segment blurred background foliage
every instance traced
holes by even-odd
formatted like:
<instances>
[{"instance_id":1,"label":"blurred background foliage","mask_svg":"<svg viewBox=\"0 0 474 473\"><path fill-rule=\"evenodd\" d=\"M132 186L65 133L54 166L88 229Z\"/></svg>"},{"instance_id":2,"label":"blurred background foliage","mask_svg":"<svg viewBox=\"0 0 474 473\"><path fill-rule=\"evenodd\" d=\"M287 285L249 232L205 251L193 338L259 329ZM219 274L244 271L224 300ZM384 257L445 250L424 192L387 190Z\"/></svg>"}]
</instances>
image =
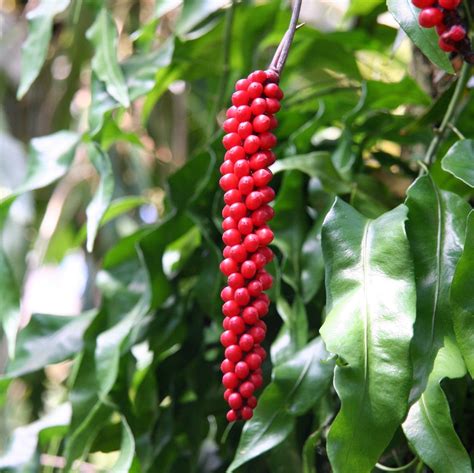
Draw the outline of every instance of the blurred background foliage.
<instances>
[{"instance_id":1,"label":"blurred background foliage","mask_svg":"<svg viewBox=\"0 0 474 473\"><path fill-rule=\"evenodd\" d=\"M223 154L219 129L235 80L257 68L265 68L286 29L290 14L286 1L170 0L66 0L50 2L3 0L0 75L0 198L18 188L19 198L1 203L2 239L0 285L4 336L1 347L0 368L6 370L8 350L16 355L0 382L1 415L0 422L1 471L50 471L72 468L83 471L224 472L236 453L242 426L227 431L219 370L221 321L219 292L223 282L218 272L221 193L218 187L218 164ZM403 36L381 0L326 1L305 0L301 18L307 25L298 30L281 83L286 96L279 117L277 161L274 167L276 249L278 257L271 270L277 282L273 290L267 347L271 347L272 361L265 364L264 377L269 384L274 363L276 369L244 460L241 472L330 472L323 436L337 408L337 397L331 387L332 361L316 337L325 312L324 269L321 248L321 224L336 194L368 217L376 217L402 202L453 91L451 76L434 68ZM445 384L463 444L472 446L472 385L460 379ZM466 95L454 130L438 151L443 156L458 134L473 133L474 101ZM384 462L396 467L413 457L400 430L383 456ZM440 187L467 197L472 190L436 164L431 174ZM305 362L315 356L327 359L327 365L298 383ZM16 326L23 327L14 346Z\"/></svg>"}]
</instances>

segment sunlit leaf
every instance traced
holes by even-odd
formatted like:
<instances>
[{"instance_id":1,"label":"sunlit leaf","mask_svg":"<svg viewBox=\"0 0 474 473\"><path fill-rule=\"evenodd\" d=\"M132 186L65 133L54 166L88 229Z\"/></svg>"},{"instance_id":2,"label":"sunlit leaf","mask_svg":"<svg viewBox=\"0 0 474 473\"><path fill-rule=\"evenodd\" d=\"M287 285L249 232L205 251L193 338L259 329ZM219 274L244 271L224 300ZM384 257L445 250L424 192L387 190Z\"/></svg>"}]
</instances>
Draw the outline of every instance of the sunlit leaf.
<instances>
[{"instance_id":1,"label":"sunlit leaf","mask_svg":"<svg viewBox=\"0 0 474 473\"><path fill-rule=\"evenodd\" d=\"M442 160L442 168L450 173L463 182L471 187L474 187L474 167L473 163L474 157L474 140L467 139L456 142L449 150Z\"/></svg>"}]
</instances>

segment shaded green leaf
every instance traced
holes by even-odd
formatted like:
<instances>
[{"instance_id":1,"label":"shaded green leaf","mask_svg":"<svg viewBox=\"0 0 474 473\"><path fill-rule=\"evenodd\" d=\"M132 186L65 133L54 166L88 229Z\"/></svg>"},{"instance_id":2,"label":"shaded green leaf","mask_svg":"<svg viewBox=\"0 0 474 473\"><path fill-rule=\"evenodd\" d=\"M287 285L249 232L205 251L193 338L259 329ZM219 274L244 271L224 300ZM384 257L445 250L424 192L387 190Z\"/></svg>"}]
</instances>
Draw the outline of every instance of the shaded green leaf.
<instances>
[{"instance_id":1,"label":"shaded green leaf","mask_svg":"<svg viewBox=\"0 0 474 473\"><path fill-rule=\"evenodd\" d=\"M183 35L197 26L210 15L218 10L228 3L227 0L185 0L180 18L176 26L176 31L179 35Z\"/></svg>"},{"instance_id":2,"label":"shaded green leaf","mask_svg":"<svg viewBox=\"0 0 474 473\"><path fill-rule=\"evenodd\" d=\"M111 202L114 190L114 178L111 164L108 155L95 144L90 144L88 148L89 158L99 174L99 183L93 198L86 209L87 223L87 251L92 252L96 236L102 220Z\"/></svg>"},{"instance_id":3,"label":"shaded green leaf","mask_svg":"<svg viewBox=\"0 0 474 473\"><path fill-rule=\"evenodd\" d=\"M474 140L467 139L458 141L452 146L442 160L442 168L447 171L466 184L474 188Z\"/></svg>"},{"instance_id":4,"label":"shaded green leaf","mask_svg":"<svg viewBox=\"0 0 474 473\"><path fill-rule=\"evenodd\" d=\"M403 430L407 438L421 459L436 473L471 473L472 469L469 456L456 433L451 419L449 405L440 383L445 377L453 379L463 377L466 371L462 357L454 342L446 337L444 346L438 351L432 372L429 377L426 389L419 400L411 407L406 420L403 424Z\"/></svg>"},{"instance_id":5,"label":"shaded green leaf","mask_svg":"<svg viewBox=\"0 0 474 473\"><path fill-rule=\"evenodd\" d=\"M414 260L417 286L417 315L412 346L412 357L414 372L414 384L410 399L416 400L423 391L434 362L438 349L442 346L445 336L452 332L451 307L449 300L449 292L457 261L462 251L462 245L465 235L466 221L470 206L461 198L455 194L440 190L429 175L417 179L407 192L406 204L409 210L409 218L406 225L408 237Z\"/></svg>"},{"instance_id":6,"label":"shaded green leaf","mask_svg":"<svg viewBox=\"0 0 474 473\"><path fill-rule=\"evenodd\" d=\"M356 471L360 473L370 472L391 439L408 408L408 397L412 378L409 351L415 317L415 288L411 256L404 228L407 207L400 206L375 220L365 218L338 198L326 217L323 227L322 240L326 269L328 315L320 331L329 351L338 355L340 363L335 369L334 384L341 402L341 408L328 433L328 453L334 473Z\"/></svg>"},{"instance_id":7,"label":"shaded green leaf","mask_svg":"<svg viewBox=\"0 0 474 473\"><path fill-rule=\"evenodd\" d=\"M17 93L17 99L21 99L28 91L32 84L38 76L45 61L47 54L50 41L52 36L53 22L54 16L64 11L70 5L70 0L42 0L37 7L27 13L28 25L28 36L22 47L21 70L21 77L19 87Z\"/></svg>"},{"instance_id":8,"label":"shaded green leaf","mask_svg":"<svg viewBox=\"0 0 474 473\"><path fill-rule=\"evenodd\" d=\"M458 345L470 374L474 378L474 294L472 290L472 285L474 266L474 211L470 211L468 218L466 235L463 252L458 261L454 273L450 296L451 301L455 308L453 312L453 323Z\"/></svg>"},{"instance_id":9,"label":"shaded green leaf","mask_svg":"<svg viewBox=\"0 0 474 473\"><path fill-rule=\"evenodd\" d=\"M292 359L280 365L274 370L271 384L265 390L260 398L252 419L245 424L235 457L227 471L229 473L235 470L252 459L271 449L286 439L293 429L296 416L300 416L309 410L318 400L328 388L332 374L334 363L327 360L328 354L321 339L317 338L295 354Z\"/></svg>"},{"instance_id":10,"label":"shaded green leaf","mask_svg":"<svg viewBox=\"0 0 474 473\"><path fill-rule=\"evenodd\" d=\"M117 60L117 52L118 36L116 27L114 21L105 8L102 8L94 23L87 32L86 36L93 44L95 48L95 53L92 62L92 69L99 79L104 82L107 92L124 107L128 107L130 103L128 92L124 77Z\"/></svg>"},{"instance_id":11,"label":"shaded green leaf","mask_svg":"<svg viewBox=\"0 0 474 473\"><path fill-rule=\"evenodd\" d=\"M404 31L421 51L437 66L449 73L455 72L449 60L448 54L444 52L439 48L437 35L434 28L429 29L423 28L419 25L418 20L419 9L414 6L410 0L387 0L387 5L389 10Z\"/></svg>"}]
</instances>

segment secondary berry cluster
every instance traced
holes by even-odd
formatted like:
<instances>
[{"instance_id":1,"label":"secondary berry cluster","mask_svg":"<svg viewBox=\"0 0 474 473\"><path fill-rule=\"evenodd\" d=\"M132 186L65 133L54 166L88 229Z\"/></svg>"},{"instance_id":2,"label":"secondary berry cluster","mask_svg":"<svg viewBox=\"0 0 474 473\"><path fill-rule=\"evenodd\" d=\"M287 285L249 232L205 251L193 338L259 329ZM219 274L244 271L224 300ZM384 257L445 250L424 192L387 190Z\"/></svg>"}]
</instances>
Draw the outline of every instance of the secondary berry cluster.
<instances>
[{"instance_id":1,"label":"secondary berry cluster","mask_svg":"<svg viewBox=\"0 0 474 473\"><path fill-rule=\"evenodd\" d=\"M422 9L419 15L419 23L421 27L428 28L435 27L439 37L438 43L440 48L447 52L456 52L461 54L467 62L474 63L474 53L472 52L471 45L465 24L464 23L459 8L463 0L412 0L412 3L417 7Z\"/></svg>"},{"instance_id":2,"label":"secondary berry cluster","mask_svg":"<svg viewBox=\"0 0 474 473\"><path fill-rule=\"evenodd\" d=\"M266 351L261 345L266 335L266 323L262 320L268 313L270 300L264 292L272 286L272 276L263 268L273 260L273 252L268 246L275 236L267 224L274 216L273 208L268 204L275 198L275 192L269 185L273 175L268 167L275 162L275 155L272 150L278 141L272 131L278 124L274 114L279 111L283 93L278 85L279 75L272 70L257 70L244 79L237 80L232 98L232 106L228 109L223 126L225 133L223 144L226 150L224 161L220 167L221 177L219 183L224 193L224 202L222 227L223 231L222 239L225 245L220 269L227 278L227 285L221 292L224 331L221 336L221 342L225 349L225 358L221 365L223 375L222 382L225 388L224 397L230 408L226 415L229 422L250 419L257 404L254 394L263 384L261 365L266 356Z\"/></svg>"}]
</instances>

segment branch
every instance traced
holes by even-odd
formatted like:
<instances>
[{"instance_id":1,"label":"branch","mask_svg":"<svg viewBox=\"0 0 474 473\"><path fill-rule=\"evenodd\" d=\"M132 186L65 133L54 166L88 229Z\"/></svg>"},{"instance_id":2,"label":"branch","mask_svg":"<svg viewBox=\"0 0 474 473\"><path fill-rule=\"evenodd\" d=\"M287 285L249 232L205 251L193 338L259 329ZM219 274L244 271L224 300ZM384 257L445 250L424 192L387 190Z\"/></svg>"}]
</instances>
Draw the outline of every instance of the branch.
<instances>
[{"instance_id":1,"label":"branch","mask_svg":"<svg viewBox=\"0 0 474 473\"><path fill-rule=\"evenodd\" d=\"M269 68L275 71L280 76L286 62L293 39L297 28L297 24L302 4L302 0L295 0L293 7L292 15L288 29L282 39L280 43L270 64Z\"/></svg>"}]
</instances>

